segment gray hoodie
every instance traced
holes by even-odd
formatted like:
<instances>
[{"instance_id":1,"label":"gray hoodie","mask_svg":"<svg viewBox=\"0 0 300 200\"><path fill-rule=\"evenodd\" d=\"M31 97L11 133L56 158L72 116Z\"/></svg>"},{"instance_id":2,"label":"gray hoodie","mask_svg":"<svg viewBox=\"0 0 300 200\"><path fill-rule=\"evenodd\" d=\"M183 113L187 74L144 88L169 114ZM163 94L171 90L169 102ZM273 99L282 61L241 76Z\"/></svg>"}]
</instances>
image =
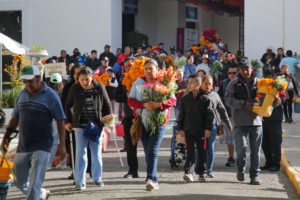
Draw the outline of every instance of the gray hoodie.
<instances>
[{"instance_id":1,"label":"gray hoodie","mask_svg":"<svg viewBox=\"0 0 300 200\"><path fill-rule=\"evenodd\" d=\"M227 105L231 108L232 116L232 122L234 127L241 126L261 126L262 124L262 117L250 111L245 108L246 102L254 102L254 99L256 95L257 85L258 78L253 78L251 82L247 84L241 76L239 74L239 76L231 81L230 82L228 86L226 91L225 98L226 105Z\"/></svg>"},{"instance_id":2,"label":"gray hoodie","mask_svg":"<svg viewBox=\"0 0 300 200\"><path fill-rule=\"evenodd\" d=\"M225 107L222 102L218 93L212 91L208 94L207 95L211 101L212 105L212 109L214 110L214 117L215 115L214 123L218 123L216 124L220 125L218 121L222 121L228 128L232 128L232 126Z\"/></svg>"}]
</instances>

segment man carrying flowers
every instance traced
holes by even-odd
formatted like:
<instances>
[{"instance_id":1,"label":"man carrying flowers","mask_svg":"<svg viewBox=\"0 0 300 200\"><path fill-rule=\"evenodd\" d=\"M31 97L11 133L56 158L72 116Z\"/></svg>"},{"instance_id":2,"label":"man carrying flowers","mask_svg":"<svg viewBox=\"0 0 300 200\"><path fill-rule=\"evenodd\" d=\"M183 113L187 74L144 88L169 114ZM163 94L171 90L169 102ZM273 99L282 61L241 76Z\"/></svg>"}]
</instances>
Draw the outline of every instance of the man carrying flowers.
<instances>
[{"instance_id":1,"label":"man carrying flowers","mask_svg":"<svg viewBox=\"0 0 300 200\"><path fill-rule=\"evenodd\" d=\"M246 150L248 145L247 142L247 137L249 137L251 155L250 172L250 183L254 185L260 185L260 180L259 176L260 172L260 152L262 141L262 117L252 112L253 105L256 94L257 86L257 79L252 72L253 72L253 68L248 63L247 58L244 58L243 61L239 67L239 73L236 79L234 79L229 83L225 97L226 104L231 108L232 114L232 121L234 129L233 130L235 134L236 148L237 157L236 162L238 168L237 177L238 181L244 181L244 175L246 168Z\"/></svg>"}]
</instances>

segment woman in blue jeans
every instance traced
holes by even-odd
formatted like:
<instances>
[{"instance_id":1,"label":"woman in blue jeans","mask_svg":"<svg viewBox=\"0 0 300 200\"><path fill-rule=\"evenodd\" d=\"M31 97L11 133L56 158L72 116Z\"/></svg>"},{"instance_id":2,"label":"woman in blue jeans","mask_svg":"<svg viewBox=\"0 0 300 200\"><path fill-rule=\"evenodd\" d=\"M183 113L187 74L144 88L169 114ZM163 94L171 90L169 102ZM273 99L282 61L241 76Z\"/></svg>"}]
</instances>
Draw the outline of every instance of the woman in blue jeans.
<instances>
[{"instance_id":1,"label":"woman in blue jeans","mask_svg":"<svg viewBox=\"0 0 300 200\"><path fill-rule=\"evenodd\" d=\"M215 116L213 128L212 128L210 136L207 139L206 156L207 177L212 178L214 177L213 171L213 167L215 156L215 142L218 131L218 125L220 125L221 121L227 126L229 130L232 130L232 126L225 107L224 106L218 94L219 93L214 92L213 89L213 79L210 75L206 75L201 78L203 78L201 88L208 96L211 101L212 105L212 108Z\"/></svg>"},{"instance_id":2,"label":"woman in blue jeans","mask_svg":"<svg viewBox=\"0 0 300 200\"><path fill-rule=\"evenodd\" d=\"M156 102L152 101L146 102L143 97L140 88L143 88L145 83L157 83L156 77L158 70L158 65L156 61L152 59L148 59L144 65L144 71L145 77L138 78L135 82L131 89L128 100L128 105L134 109L135 113L141 113L143 126L143 132L142 141L144 149L146 161L147 169L146 186L145 186L148 191L159 188L158 185L157 173L158 151L159 148L166 130L166 126L165 125L168 121L170 114L170 108L176 104L176 100L174 95L163 103ZM149 131L147 126L148 122L149 111L157 109L160 109L161 112L165 112L166 116L164 124L159 124L155 126L155 131L153 134L151 128Z\"/></svg>"},{"instance_id":3,"label":"woman in blue jeans","mask_svg":"<svg viewBox=\"0 0 300 200\"><path fill-rule=\"evenodd\" d=\"M91 169L92 173L92 177L96 185L100 186L104 186L102 179L102 158L101 154L102 144L102 137L101 133L104 125L102 117L108 115L112 114L112 110L109 98L103 85L92 80L92 70L87 67L83 67L78 73L78 79L79 83L73 85L70 90L66 104L66 113L67 117L66 128L68 131L75 130L76 146L75 175L75 190L81 190L86 188L86 180L87 158L87 146L89 145L91 151L92 165ZM100 129L99 132L100 137L96 139L92 137L86 137L84 134L84 130L89 120L94 121ZM73 108L73 112L71 112L71 108Z\"/></svg>"}]
</instances>

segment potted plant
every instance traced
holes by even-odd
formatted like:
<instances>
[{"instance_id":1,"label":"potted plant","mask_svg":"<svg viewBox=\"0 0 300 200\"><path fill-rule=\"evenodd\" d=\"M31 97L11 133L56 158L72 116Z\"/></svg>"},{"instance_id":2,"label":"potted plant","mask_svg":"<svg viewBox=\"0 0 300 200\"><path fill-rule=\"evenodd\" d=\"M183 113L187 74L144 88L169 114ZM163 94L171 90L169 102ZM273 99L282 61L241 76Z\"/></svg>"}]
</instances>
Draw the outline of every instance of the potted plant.
<instances>
[{"instance_id":1,"label":"potted plant","mask_svg":"<svg viewBox=\"0 0 300 200\"><path fill-rule=\"evenodd\" d=\"M7 125L11 117L15 103L20 92L23 88L23 84L19 81L19 78L21 74L20 70L21 70L23 66L28 65L32 63L30 60L26 60L25 56L15 54L17 55L13 55L13 57L12 64L8 66L8 65L5 66L4 71L5 72L9 75L9 80L10 89L8 89L4 90L1 98L0 99L0 105L5 114L6 119L4 124Z\"/></svg>"}]
</instances>

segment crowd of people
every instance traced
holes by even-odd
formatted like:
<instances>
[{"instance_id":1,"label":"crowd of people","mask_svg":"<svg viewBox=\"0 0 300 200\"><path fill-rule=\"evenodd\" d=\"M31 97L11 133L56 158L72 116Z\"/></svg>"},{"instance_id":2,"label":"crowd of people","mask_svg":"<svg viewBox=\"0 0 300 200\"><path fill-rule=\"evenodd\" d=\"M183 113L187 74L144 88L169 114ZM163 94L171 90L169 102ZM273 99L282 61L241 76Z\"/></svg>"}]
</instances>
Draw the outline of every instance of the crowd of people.
<instances>
[{"instance_id":1,"label":"crowd of people","mask_svg":"<svg viewBox=\"0 0 300 200\"><path fill-rule=\"evenodd\" d=\"M130 131L134 120L140 117L143 125L141 141L144 148L147 169L146 190L159 189L157 173L158 153L173 106L177 124L176 135L183 138L183 142L177 141L179 147L178 159L183 159L182 154L186 154L183 179L187 182L193 182L193 172L199 174L199 180L204 182L206 178L214 178L213 168L215 155L215 142L218 135L225 134L228 151L228 159L225 166L237 166L237 179L244 182L246 169L246 158L247 140L249 136L250 148L250 184L260 185L260 170L278 171L280 167L282 134L282 123L284 114L285 122L292 123L292 100L295 95L299 98L295 77L295 66L298 62L298 57L289 50L284 54L283 48L278 48L276 56L269 47L261 59L263 76L274 78L278 75L285 75L288 85L286 98L275 98L272 117L264 118L252 112L253 104L257 88L257 73L240 51L234 54L230 53L226 46L219 46L216 53L206 48L197 50L189 49L183 51L170 46L170 54L163 48L165 44L161 43L155 48L147 44L139 48L125 47L123 51L119 48L115 54L110 51L110 45L104 45L104 52L98 56L97 50L92 50L90 57L82 56L78 48L74 48L73 55L69 56L65 50L61 50L60 56L47 59L46 63L65 62L68 77L65 81L58 73L43 81L37 67L33 65L24 67L21 71L21 78L25 87L18 97L12 118L2 142L2 147L7 150L11 134L19 127L20 136L14 167L17 178L16 184L24 193L27 199L47 199L50 192L42 187L47 167L51 169L56 150L60 157L59 168L66 168L65 148L70 153L72 145L75 153L73 166L75 173L70 175L69 179L75 179L75 190L82 190L86 188L86 171L90 174L95 184L101 187L105 185L102 179L102 132L105 125L103 118L116 112L124 127L124 147L127 154L128 171L123 178L138 178L137 143L133 143ZM165 59L167 55L171 56L176 66L177 92L162 103L152 101L146 102L138 89L146 83L155 83L159 69L171 67ZM122 83L123 78L133 65L135 59L142 59L148 57L144 65L144 76L137 79L129 92ZM157 109L166 114L166 119L153 130L146 130L150 112ZM106 72L110 75L110 85L106 87L92 78L96 74L102 75ZM212 63L219 60L224 68L212 74ZM265 165L260 168L260 150L262 146L266 161ZM94 137L84 135L92 126ZM119 103L117 111L115 107L115 101ZM196 147L198 156L193 153ZM52 123L57 125L53 130ZM73 145L68 142L72 139Z\"/></svg>"}]
</instances>

